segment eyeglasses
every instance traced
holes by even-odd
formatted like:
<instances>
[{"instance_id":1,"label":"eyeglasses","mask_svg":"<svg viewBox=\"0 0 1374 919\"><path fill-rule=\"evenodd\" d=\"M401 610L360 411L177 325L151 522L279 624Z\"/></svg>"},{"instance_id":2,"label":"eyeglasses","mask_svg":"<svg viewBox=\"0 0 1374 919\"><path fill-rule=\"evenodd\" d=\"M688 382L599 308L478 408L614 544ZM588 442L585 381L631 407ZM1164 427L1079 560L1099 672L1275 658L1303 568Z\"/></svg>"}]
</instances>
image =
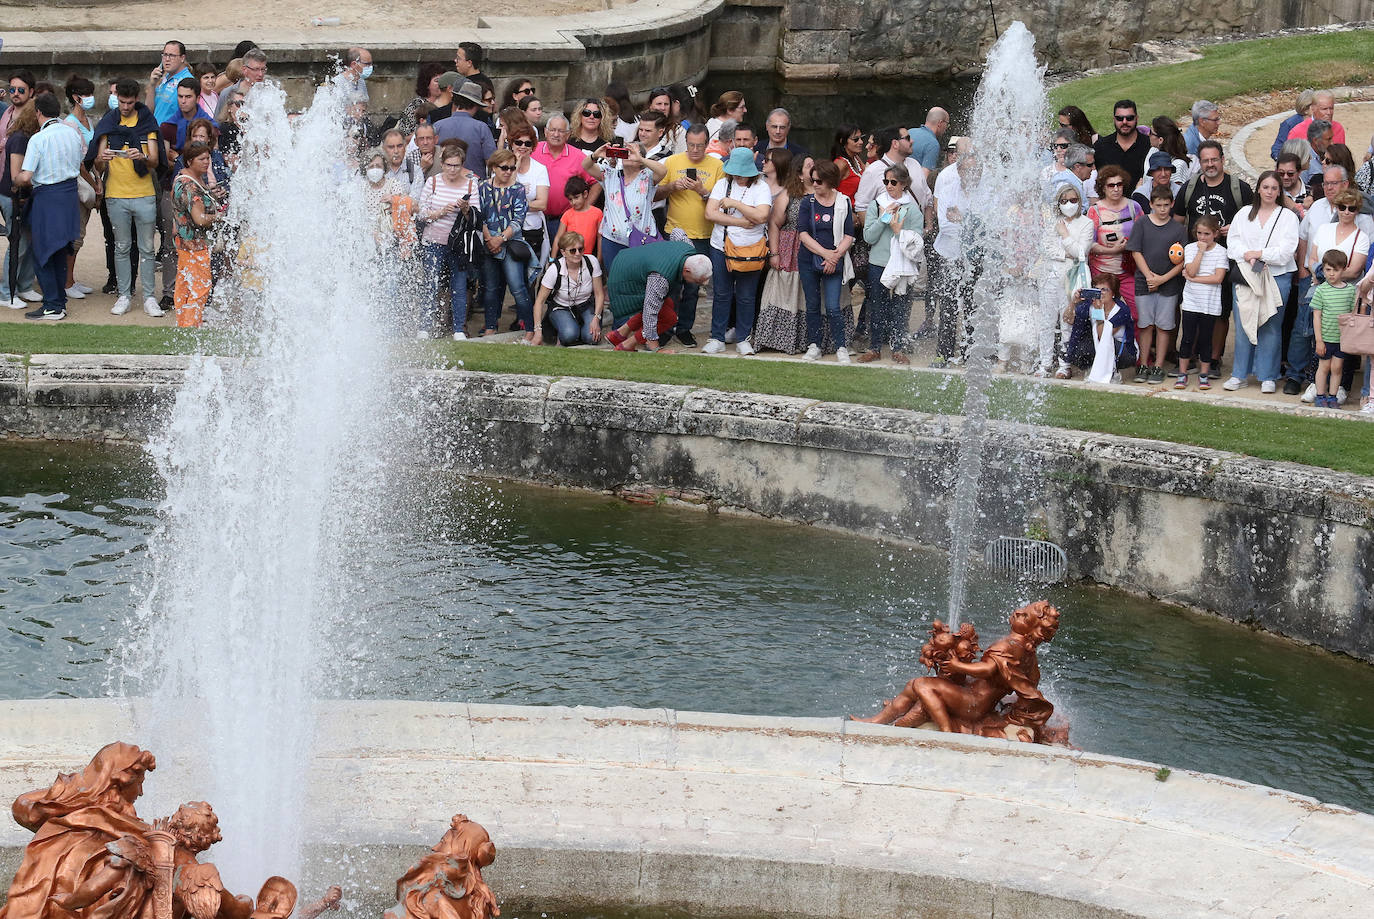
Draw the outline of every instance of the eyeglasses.
<instances>
[{"instance_id":1,"label":"eyeglasses","mask_svg":"<svg viewBox=\"0 0 1374 919\"><path fill-rule=\"evenodd\" d=\"M501 171L512 171L516 169L516 166L512 164L508 165L502 165L495 167Z\"/></svg>"},{"instance_id":2,"label":"eyeglasses","mask_svg":"<svg viewBox=\"0 0 1374 919\"><path fill-rule=\"evenodd\" d=\"M461 162L453 163L446 162L442 164L443 168L450 169L458 169L463 167L465 163Z\"/></svg>"},{"instance_id":3,"label":"eyeglasses","mask_svg":"<svg viewBox=\"0 0 1374 919\"><path fill-rule=\"evenodd\" d=\"M1357 205L1337 205L1337 210L1344 212L1358 213L1361 207Z\"/></svg>"},{"instance_id":4,"label":"eyeglasses","mask_svg":"<svg viewBox=\"0 0 1374 919\"><path fill-rule=\"evenodd\" d=\"M1115 122L1128 122L1135 121L1137 117L1135 114L1127 115L1114 115L1113 116Z\"/></svg>"},{"instance_id":5,"label":"eyeglasses","mask_svg":"<svg viewBox=\"0 0 1374 919\"><path fill-rule=\"evenodd\" d=\"M899 135L899 140L903 141L907 141L911 140L911 136L908 134L904 135Z\"/></svg>"},{"instance_id":6,"label":"eyeglasses","mask_svg":"<svg viewBox=\"0 0 1374 919\"><path fill-rule=\"evenodd\" d=\"M584 117L600 119L602 115L601 111L597 110L583 109L580 114Z\"/></svg>"},{"instance_id":7,"label":"eyeglasses","mask_svg":"<svg viewBox=\"0 0 1374 919\"><path fill-rule=\"evenodd\" d=\"M1110 182L1104 183L1104 188L1120 188L1124 187L1124 182L1117 181L1115 182Z\"/></svg>"},{"instance_id":8,"label":"eyeglasses","mask_svg":"<svg viewBox=\"0 0 1374 919\"><path fill-rule=\"evenodd\" d=\"M886 186L899 186L902 184L899 180L891 179L884 179L882 183Z\"/></svg>"},{"instance_id":9,"label":"eyeglasses","mask_svg":"<svg viewBox=\"0 0 1374 919\"><path fill-rule=\"evenodd\" d=\"M1283 178L1293 178L1297 176L1297 171L1285 171L1281 170L1277 171L1277 175Z\"/></svg>"},{"instance_id":10,"label":"eyeglasses","mask_svg":"<svg viewBox=\"0 0 1374 919\"><path fill-rule=\"evenodd\" d=\"M1055 149L1067 149L1070 145L1065 142L1061 143L1057 142L1052 145Z\"/></svg>"},{"instance_id":11,"label":"eyeglasses","mask_svg":"<svg viewBox=\"0 0 1374 919\"><path fill-rule=\"evenodd\" d=\"M534 147L534 141L527 139L517 139L510 142L512 147Z\"/></svg>"}]
</instances>

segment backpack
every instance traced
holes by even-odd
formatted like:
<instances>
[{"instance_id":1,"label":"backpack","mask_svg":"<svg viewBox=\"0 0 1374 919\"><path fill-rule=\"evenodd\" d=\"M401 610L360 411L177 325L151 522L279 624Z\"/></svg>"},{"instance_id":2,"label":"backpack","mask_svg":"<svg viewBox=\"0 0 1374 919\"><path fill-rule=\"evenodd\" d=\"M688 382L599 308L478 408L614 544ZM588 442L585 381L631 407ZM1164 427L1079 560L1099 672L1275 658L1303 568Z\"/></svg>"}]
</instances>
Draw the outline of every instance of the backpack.
<instances>
[{"instance_id":1,"label":"backpack","mask_svg":"<svg viewBox=\"0 0 1374 919\"><path fill-rule=\"evenodd\" d=\"M1229 187L1232 199L1238 208L1243 206L1243 202L1240 179L1235 175L1227 173L1226 176L1229 181ZM1194 175L1185 186L1183 200L1186 205L1191 199L1198 184L1202 179L1201 173Z\"/></svg>"}]
</instances>

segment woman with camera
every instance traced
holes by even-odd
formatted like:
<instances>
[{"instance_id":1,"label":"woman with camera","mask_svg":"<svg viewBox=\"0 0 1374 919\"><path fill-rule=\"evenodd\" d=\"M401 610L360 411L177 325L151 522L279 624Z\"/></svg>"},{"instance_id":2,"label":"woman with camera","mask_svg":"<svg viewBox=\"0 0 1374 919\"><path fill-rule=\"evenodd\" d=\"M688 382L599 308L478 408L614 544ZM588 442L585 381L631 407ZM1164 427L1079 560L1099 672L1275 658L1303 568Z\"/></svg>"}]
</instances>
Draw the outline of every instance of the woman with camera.
<instances>
[{"instance_id":1,"label":"woman with camera","mask_svg":"<svg viewBox=\"0 0 1374 919\"><path fill-rule=\"evenodd\" d=\"M603 145L583 159L582 170L602 184L605 194L600 242L604 272L609 273L616 255L624 249L658 240L657 229L652 209L656 186L667 173L662 161L648 159L643 144L633 143L625 146Z\"/></svg>"}]
</instances>

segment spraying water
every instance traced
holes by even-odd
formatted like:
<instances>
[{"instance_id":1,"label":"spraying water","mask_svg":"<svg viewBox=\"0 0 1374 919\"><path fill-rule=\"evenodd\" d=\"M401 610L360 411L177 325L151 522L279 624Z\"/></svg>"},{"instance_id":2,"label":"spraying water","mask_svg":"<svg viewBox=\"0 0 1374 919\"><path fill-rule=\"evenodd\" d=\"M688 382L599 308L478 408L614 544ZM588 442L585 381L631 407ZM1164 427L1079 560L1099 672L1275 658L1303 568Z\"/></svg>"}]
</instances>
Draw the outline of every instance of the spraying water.
<instances>
[{"instance_id":1,"label":"spraying water","mask_svg":"<svg viewBox=\"0 0 1374 919\"><path fill-rule=\"evenodd\" d=\"M1033 36L1019 20L1013 23L989 51L986 70L975 96L970 139L973 160L961 172L969 205L962 227L964 285L976 280L973 289L973 332L968 346L964 416L951 523L951 562L948 619L951 628L958 628L966 598L969 559L980 515L979 489L986 444L990 386L1000 327L1028 325L1018 313L1032 308L1035 295L1025 278L1039 255L1048 222L1040 177L1046 146L1046 97L1043 80L1044 68L1035 61Z\"/></svg>"},{"instance_id":2,"label":"spraying water","mask_svg":"<svg viewBox=\"0 0 1374 919\"><path fill-rule=\"evenodd\" d=\"M253 893L271 873L297 877L322 643L339 590L337 575L341 538L377 478L387 395L382 343L387 341L371 223L365 216L361 182L342 159L346 144L342 103L327 86L303 115L290 124L282 89L260 84L249 96L241 166L234 177L230 221L238 226L242 286L232 307L242 349L234 359L196 358L164 429L147 447L167 485L154 544L151 584L122 653L122 690L144 695L135 707L142 735L162 766L143 808L162 815L187 799L206 799L216 808L226 844L213 855L231 891Z\"/></svg>"}]
</instances>

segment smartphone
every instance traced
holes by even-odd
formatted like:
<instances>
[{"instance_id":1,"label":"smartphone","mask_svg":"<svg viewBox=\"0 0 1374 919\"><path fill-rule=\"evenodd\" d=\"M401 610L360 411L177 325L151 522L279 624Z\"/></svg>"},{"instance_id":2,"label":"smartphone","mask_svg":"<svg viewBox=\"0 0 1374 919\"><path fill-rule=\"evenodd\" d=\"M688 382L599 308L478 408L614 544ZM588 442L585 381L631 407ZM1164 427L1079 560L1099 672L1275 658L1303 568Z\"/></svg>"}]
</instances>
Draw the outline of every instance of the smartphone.
<instances>
[{"instance_id":1,"label":"smartphone","mask_svg":"<svg viewBox=\"0 0 1374 919\"><path fill-rule=\"evenodd\" d=\"M690 167L685 170L685 174L688 179L692 181L698 181L698 169L694 167Z\"/></svg>"},{"instance_id":2,"label":"smartphone","mask_svg":"<svg viewBox=\"0 0 1374 919\"><path fill-rule=\"evenodd\" d=\"M605 148L605 156L610 159L626 159L630 153L627 147L615 145L610 145Z\"/></svg>"}]
</instances>

